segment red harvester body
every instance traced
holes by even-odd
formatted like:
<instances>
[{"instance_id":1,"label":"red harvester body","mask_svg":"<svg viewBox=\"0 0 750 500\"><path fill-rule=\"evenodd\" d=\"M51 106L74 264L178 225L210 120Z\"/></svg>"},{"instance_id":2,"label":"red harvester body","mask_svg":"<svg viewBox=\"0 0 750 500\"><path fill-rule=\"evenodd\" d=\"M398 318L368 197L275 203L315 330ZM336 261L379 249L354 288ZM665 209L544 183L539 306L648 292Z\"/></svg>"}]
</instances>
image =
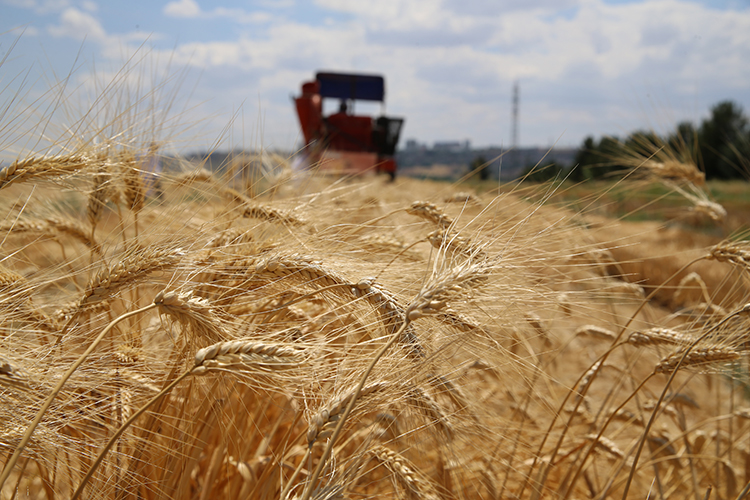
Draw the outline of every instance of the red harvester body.
<instances>
[{"instance_id":1,"label":"red harvester body","mask_svg":"<svg viewBox=\"0 0 750 500\"><path fill-rule=\"evenodd\" d=\"M404 120L400 118L381 116L376 118L355 115L350 112L356 100L384 102L385 88L383 77L376 75L318 72L314 81L303 83L300 96L295 98L295 105L306 145L305 152L309 165L318 165L321 171L344 174L361 173L367 171L385 172L394 178L397 168L394 157L397 143ZM323 116L323 100L327 98L340 100L339 112Z\"/></svg>"}]
</instances>

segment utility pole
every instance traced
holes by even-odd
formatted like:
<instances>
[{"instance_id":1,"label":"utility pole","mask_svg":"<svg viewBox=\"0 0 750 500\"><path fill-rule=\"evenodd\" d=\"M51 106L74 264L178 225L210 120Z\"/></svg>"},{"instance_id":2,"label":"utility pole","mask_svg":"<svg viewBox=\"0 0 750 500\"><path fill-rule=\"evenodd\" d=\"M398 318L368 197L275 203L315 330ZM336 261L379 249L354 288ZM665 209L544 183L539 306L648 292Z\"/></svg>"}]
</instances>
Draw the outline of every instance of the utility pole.
<instances>
[{"instance_id":1,"label":"utility pole","mask_svg":"<svg viewBox=\"0 0 750 500\"><path fill-rule=\"evenodd\" d=\"M511 126L512 134L512 142L511 146L513 151L512 158L513 159L511 168L518 168L518 166L520 156L518 150L518 131L519 109L519 83L516 79L513 86L512 103L512 122Z\"/></svg>"}]
</instances>

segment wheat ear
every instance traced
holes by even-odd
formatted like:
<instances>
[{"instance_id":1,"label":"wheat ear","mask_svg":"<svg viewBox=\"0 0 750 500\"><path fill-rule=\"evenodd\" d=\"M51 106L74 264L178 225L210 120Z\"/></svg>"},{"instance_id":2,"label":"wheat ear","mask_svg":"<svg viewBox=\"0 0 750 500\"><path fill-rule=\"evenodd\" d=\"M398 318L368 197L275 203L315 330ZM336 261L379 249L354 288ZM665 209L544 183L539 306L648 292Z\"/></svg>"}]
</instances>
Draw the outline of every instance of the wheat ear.
<instances>
[{"instance_id":1,"label":"wheat ear","mask_svg":"<svg viewBox=\"0 0 750 500\"><path fill-rule=\"evenodd\" d=\"M135 157L132 154L121 156L120 167L122 187L122 192L126 207L133 212L139 212L145 207L146 193L146 189L143 176L141 172L135 165Z\"/></svg>"},{"instance_id":2,"label":"wheat ear","mask_svg":"<svg viewBox=\"0 0 750 500\"><path fill-rule=\"evenodd\" d=\"M21 388L25 389L29 387L28 380L24 372L17 367L7 359L0 357L0 385L4 385L12 387Z\"/></svg>"},{"instance_id":3,"label":"wheat ear","mask_svg":"<svg viewBox=\"0 0 750 500\"><path fill-rule=\"evenodd\" d=\"M232 200L241 206L241 212L244 218L254 218L271 222L277 222L296 226L305 224L302 220L288 213L279 210L272 207L259 205L253 202L252 199L233 189L222 185L219 190L223 196Z\"/></svg>"},{"instance_id":4,"label":"wheat ear","mask_svg":"<svg viewBox=\"0 0 750 500\"><path fill-rule=\"evenodd\" d=\"M454 435L454 430L450 421L436 401L428 394L419 387L414 387L407 393L406 398L409 403L412 407L416 408L418 412L433 424L437 426L439 430L443 432L448 439L453 439Z\"/></svg>"},{"instance_id":5,"label":"wheat ear","mask_svg":"<svg viewBox=\"0 0 750 500\"><path fill-rule=\"evenodd\" d=\"M443 376L435 374L428 377L428 381L430 385L442 391L443 394L447 395L452 402L458 409L467 413L478 423L478 418L470 410L469 398L465 394L458 384Z\"/></svg>"},{"instance_id":6,"label":"wheat ear","mask_svg":"<svg viewBox=\"0 0 750 500\"><path fill-rule=\"evenodd\" d=\"M653 345L687 345L695 339L681 332L672 329L656 327L643 331L631 333L627 340L629 344L637 347Z\"/></svg>"},{"instance_id":7,"label":"wheat ear","mask_svg":"<svg viewBox=\"0 0 750 500\"><path fill-rule=\"evenodd\" d=\"M139 250L127 256L110 268L106 268L100 271L89 283L78 303L79 308L110 298L126 285L135 284L142 281L151 273L173 267L178 263L180 253L179 249L152 247Z\"/></svg>"},{"instance_id":8,"label":"wheat ear","mask_svg":"<svg viewBox=\"0 0 750 500\"><path fill-rule=\"evenodd\" d=\"M217 342L226 338L227 334L208 300L200 297L194 296L192 291L182 293L161 291L155 297L153 302L157 305L160 313L170 316L176 321L184 326L191 328L197 336Z\"/></svg>"},{"instance_id":9,"label":"wheat ear","mask_svg":"<svg viewBox=\"0 0 750 500\"><path fill-rule=\"evenodd\" d=\"M252 205L243 207L242 215L247 218L253 218L271 222L275 222L298 226L304 224L302 220L290 214L271 207L258 205Z\"/></svg>"},{"instance_id":10,"label":"wheat ear","mask_svg":"<svg viewBox=\"0 0 750 500\"><path fill-rule=\"evenodd\" d=\"M34 179L38 179L58 176L78 171L88 166L91 159L82 155L63 155L59 156L36 158L32 157L24 160L17 160L10 165L0 170L0 190L13 183L22 182Z\"/></svg>"},{"instance_id":11,"label":"wheat ear","mask_svg":"<svg viewBox=\"0 0 750 500\"><path fill-rule=\"evenodd\" d=\"M360 391L352 390L347 393L341 398L337 399L315 414L309 425L307 436L308 448L312 448L315 443L332 435L343 411L355 400L359 401L371 395L384 389L388 385L383 382L379 382L362 388Z\"/></svg>"},{"instance_id":12,"label":"wheat ear","mask_svg":"<svg viewBox=\"0 0 750 500\"><path fill-rule=\"evenodd\" d=\"M625 457L624 452L611 440L603 436L598 436L595 434L587 434L584 438L584 440L594 443L594 448L601 450L609 454L615 458L622 459Z\"/></svg>"},{"instance_id":13,"label":"wheat ear","mask_svg":"<svg viewBox=\"0 0 750 500\"><path fill-rule=\"evenodd\" d=\"M453 220L447 215L438 209L436 205L428 202L416 201L410 207L406 209L407 213L424 219L435 224L441 228L446 229L450 227L453 223Z\"/></svg>"},{"instance_id":14,"label":"wheat ear","mask_svg":"<svg viewBox=\"0 0 750 500\"><path fill-rule=\"evenodd\" d=\"M657 364L655 369L657 373L670 373L678 369L693 367L703 367L707 365L722 364L735 361L741 357L739 352L729 347L715 347L693 348L685 354L685 349L681 349L674 352L663 359Z\"/></svg>"},{"instance_id":15,"label":"wheat ear","mask_svg":"<svg viewBox=\"0 0 750 500\"><path fill-rule=\"evenodd\" d=\"M320 262L297 256L284 257L276 256L260 261L255 268L257 275L278 278L294 277L301 280L306 284L328 287L333 291L338 290L340 295L347 299L356 298L363 298L375 307L387 331L392 333L400 329L406 317L406 312L393 295L370 279L364 279L354 283L348 280L336 272L323 266ZM402 332L402 342L409 347L411 356L419 359L423 358L425 354L412 325L409 324Z\"/></svg>"},{"instance_id":16,"label":"wheat ear","mask_svg":"<svg viewBox=\"0 0 750 500\"><path fill-rule=\"evenodd\" d=\"M728 214L725 208L718 203L708 200L699 199L694 201L692 211L698 214L704 215L714 222L720 223L726 220Z\"/></svg>"},{"instance_id":17,"label":"wheat ear","mask_svg":"<svg viewBox=\"0 0 750 500\"><path fill-rule=\"evenodd\" d=\"M92 230L92 236L96 226L102 215L103 210L109 200L110 194L109 181L110 183L110 174L102 164L93 177L93 188L88 198L87 213Z\"/></svg>"},{"instance_id":18,"label":"wheat ear","mask_svg":"<svg viewBox=\"0 0 750 500\"><path fill-rule=\"evenodd\" d=\"M92 237L90 231L85 230L83 226L71 219L64 219L57 217L48 217L41 221L17 220L10 223L6 223L0 224L0 232L17 233L28 233L41 234L45 235L50 232L54 232L68 235L78 240L100 256L102 255L102 251L101 247Z\"/></svg>"},{"instance_id":19,"label":"wheat ear","mask_svg":"<svg viewBox=\"0 0 750 500\"><path fill-rule=\"evenodd\" d=\"M574 335L579 336L586 336L598 339L611 341L615 341L616 337L615 333L605 328L594 325L583 325L575 330Z\"/></svg>"},{"instance_id":20,"label":"wheat ear","mask_svg":"<svg viewBox=\"0 0 750 500\"><path fill-rule=\"evenodd\" d=\"M228 369L255 368L265 371L273 371L294 368L300 366L302 362L302 357L300 351L283 345L274 345L242 340L226 342L220 342L199 350L196 354L194 366L191 371L192 374L201 375L212 369Z\"/></svg>"},{"instance_id":21,"label":"wheat ear","mask_svg":"<svg viewBox=\"0 0 750 500\"><path fill-rule=\"evenodd\" d=\"M92 235L85 231L81 225L71 220L67 220L56 217L48 217L45 220L50 228L62 234L66 234L78 240L99 256L103 255L102 249L98 242L94 239Z\"/></svg>"},{"instance_id":22,"label":"wheat ear","mask_svg":"<svg viewBox=\"0 0 750 500\"><path fill-rule=\"evenodd\" d=\"M675 378L682 364L689 356L692 350L702 341L710 335L724 323L739 314L748 312L750 309L750 303L743 306L721 320L706 331L697 339L693 341L690 345L682 349L679 356L675 359L668 357L657 365L653 374L659 373L661 364L661 369L670 374L664 387L656 404L656 409L665 400L668 390ZM623 496L623 500L627 497L645 441L657 415L657 411L653 411L650 417L639 440L627 480L624 487ZM705 351L703 358L705 360L715 355ZM732 357L740 355L736 351L725 353ZM686 264L682 269L687 268ZM654 291L651 296L656 292Z\"/></svg>"},{"instance_id":23,"label":"wheat ear","mask_svg":"<svg viewBox=\"0 0 750 500\"><path fill-rule=\"evenodd\" d=\"M641 166L657 177L667 180L673 180L677 181L682 180L689 182L697 186L701 186L705 184L705 174L699 170L695 164L691 162L686 162L670 159L663 161L651 160L644 161Z\"/></svg>"},{"instance_id":24,"label":"wheat ear","mask_svg":"<svg viewBox=\"0 0 750 500\"><path fill-rule=\"evenodd\" d=\"M378 445L367 451L390 470L400 487L404 490L407 498L418 500L428 499L430 500L439 498L432 486L418 475L414 466L405 458L396 452L383 446Z\"/></svg>"},{"instance_id":25,"label":"wheat ear","mask_svg":"<svg viewBox=\"0 0 750 500\"><path fill-rule=\"evenodd\" d=\"M719 262L727 262L745 268L750 267L750 242L744 241L736 242L730 241L726 241L716 245L710 249L707 259L711 260L715 260Z\"/></svg>"},{"instance_id":26,"label":"wheat ear","mask_svg":"<svg viewBox=\"0 0 750 500\"><path fill-rule=\"evenodd\" d=\"M468 192L457 192L452 195L445 197L444 200L447 203L454 203L471 204L481 206L482 204L479 198L473 194Z\"/></svg>"},{"instance_id":27,"label":"wheat ear","mask_svg":"<svg viewBox=\"0 0 750 500\"><path fill-rule=\"evenodd\" d=\"M439 229L428 234L426 238L434 248L444 251L478 259L486 258L486 254L482 251L480 247L474 244L469 238L461 236L457 233L443 229Z\"/></svg>"}]
</instances>

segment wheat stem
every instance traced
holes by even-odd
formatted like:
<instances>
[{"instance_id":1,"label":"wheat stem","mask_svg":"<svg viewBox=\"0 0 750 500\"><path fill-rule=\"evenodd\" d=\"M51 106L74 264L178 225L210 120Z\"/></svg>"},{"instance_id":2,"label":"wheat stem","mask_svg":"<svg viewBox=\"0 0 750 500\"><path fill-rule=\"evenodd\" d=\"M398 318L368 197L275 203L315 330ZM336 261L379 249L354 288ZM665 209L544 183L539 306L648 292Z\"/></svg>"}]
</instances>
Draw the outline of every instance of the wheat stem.
<instances>
[{"instance_id":1,"label":"wheat stem","mask_svg":"<svg viewBox=\"0 0 750 500\"><path fill-rule=\"evenodd\" d=\"M292 475L289 479L286 486L284 488L279 497L280 500L286 500L287 496L293 485L293 481L294 481L312 452L312 447L309 447L306 452L305 456L301 459L298 465L295 469Z\"/></svg>"},{"instance_id":2,"label":"wheat stem","mask_svg":"<svg viewBox=\"0 0 750 500\"><path fill-rule=\"evenodd\" d=\"M42 406L38 411L34 419L28 427L21 441L16 448L13 454L4 466L0 480L0 490L11 473L25 447L28 443L32 435L55 398L69 378L95 349L103 339L119 322L147 311L157 306L153 304L151 304L142 308L123 314L111 322L92 342L86 350L73 364L65 373L51 393L46 399Z\"/></svg>"},{"instance_id":3,"label":"wheat stem","mask_svg":"<svg viewBox=\"0 0 750 500\"><path fill-rule=\"evenodd\" d=\"M357 387L353 393L351 400L344 411L341 415L339 422L331 437L307 486L300 500L309 500L314 486L318 479L330 455L337 438L340 434L349 415L356 404L360 393L374 367L380 359L390 347L394 345L411 322L407 316L399 329L393 334L391 338L375 355L363 374Z\"/></svg>"},{"instance_id":4,"label":"wheat stem","mask_svg":"<svg viewBox=\"0 0 750 500\"><path fill-rule=\"evenodd\" d=\"M112 436L100 452L93 464L89 467L86 474L70 499L75 500L79 498L88 482L95 471L104 459L104 457L126 429L152 405L157 402L170 391L179 383L188 376L192 374L192 368L183 373L163 389L144 405L127 420L120 427Z\"/></svg>"},{"instance_id":5,"label":"wheat stem","mask_svg":"<svg viewBox=\"0 0 750 500\"><path fill-rule=\"evenodd\" d=\"M609 417L604 423L599 431L585 452L583 456L578 462L578 466L572 480L571 480L565 493L561 498L567 498L568 494L572 491L573 487L579 478L584 468L584 466L589 456L599 442L608 426L615 418L618 412L623 409L626 404L635 396L656 373L654 372L645 377L644 379L618 407L611 413ZM654 414L658 411L658 405L654 410Z\"/></svg>"},{"instance_id":6,"label":"wheat stem","mask_svg":"<svg viewBox=\"0 0 750 500\"><path fill-rule=\"evenodd\" d=\"M648 296L644 298L625 324L621 328L611 347L595 362L601 362L599 371L604 363L615 348L622 344L617 343L630 325L641 311L660 290L668 283L677 276L695 263L708 257L705 255L694 259L684 265L661 284L654 289ZM550 466L544 468L538 483L539 487L532 496L532 500L537 500L541 494L541 486L544 485L551 470L551 466L560 448L572 421L575 416L575 412L580 405L588 389L588 386L581 394L581 398L577 401L574 409L559 437L550 459ZM561 415L573 391L569 391L551 420L550 424L538 448L538 452L535 456L528 474L525 479L518 497L522 497L523 493L528 485L532 473L537 463L548 437L552 435L552 430L556 422L558 415ZM586 375L584 372L579 378L574 387L576 387ZM598 373L598 371L591 376L595 377Z\"/></svg>"},{"instance_id":7,"label":"wheat stem","mask_svg":"<svg viewBox=\"0 0 750 500\"><path fill-rule=\"evenodd\" d=\"M684 350L680 359L676 364L667 381L640 438L630 471L629 475L624 487L622 499L626 500L629 489L637 467L637 464L649 431L655 420L659 408L666 396L667 392L683 363L693 349L702 341L732 317L737 315L750 309L750 304L747 304L726 317L709 329L686 348Z\"/></svg>"}]
</instances>

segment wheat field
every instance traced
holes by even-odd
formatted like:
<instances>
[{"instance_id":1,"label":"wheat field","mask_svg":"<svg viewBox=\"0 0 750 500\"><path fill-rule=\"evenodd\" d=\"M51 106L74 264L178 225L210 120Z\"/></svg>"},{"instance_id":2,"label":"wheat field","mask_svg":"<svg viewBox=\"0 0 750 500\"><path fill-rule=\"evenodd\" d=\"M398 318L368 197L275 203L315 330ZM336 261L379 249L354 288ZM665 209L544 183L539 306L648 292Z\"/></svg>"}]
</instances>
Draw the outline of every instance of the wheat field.
<instances>
[{"instance_id":1,"label":"wheat field","mask_svg":"<svg viewBox=\"0 0 750 500\"><path fill-rule=\"evenodd\" d=\"M750 245L740 240L723 240L656 223L631 224L600 214L596 199L575 210L550 200L559 184L517 184L477 190L464 185L402 179L390 184L377 177L337 178L291 170L287 159L269 155L215 171L184 161L154 177L143 170L150 137L97 128L107 139L24 154L0 169L0 498L279 499L399 498L424 499L742 498L750 486L750 410L747 381ZM646 174L622 183L664 182L686 195L685 212L720 225L727 212L708 198L698 169L685 161L668 163L651 154L636 164Z\"/></svg>"}]
</instances>

